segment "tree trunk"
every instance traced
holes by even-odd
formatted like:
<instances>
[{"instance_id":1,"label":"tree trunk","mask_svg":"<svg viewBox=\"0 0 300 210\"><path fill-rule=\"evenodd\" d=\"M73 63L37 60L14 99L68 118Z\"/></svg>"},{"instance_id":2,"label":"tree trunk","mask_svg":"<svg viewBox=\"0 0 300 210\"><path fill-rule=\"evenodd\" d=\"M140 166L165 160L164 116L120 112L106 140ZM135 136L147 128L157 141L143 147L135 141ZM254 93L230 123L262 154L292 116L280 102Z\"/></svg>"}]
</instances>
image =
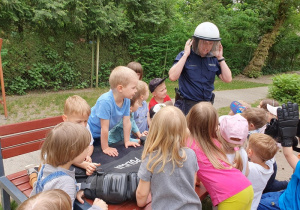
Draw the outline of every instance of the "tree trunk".
<instances>
[{"instance_id":1,"label":"tree trunk","mask_svg":"<svg viewBox=\"0 0 300 210\"><path fill-rule=\"evenodd\" d=\"M269 53L269 49L272 47L275 42L276 38L279 33L280 28L284 22L286 18L287 8L288 8L287 3L283 0L282 0L280 4L279 5L279 13L273 29L270 33L265 34L262 38L256 50L255 51L252 59L243 71L243 74L249 77L253 77L256 78L260 76L261 75L262 67L264 66Z\"/></svg>"},{"instance_id":2,"label":"tree trunk","mask_svg":"<svg viewBox=\"0 0 300 210\"><path fill-rule=\"evenodd\" d=\"M243 71L243 74L249 77L253 77L256 78L260 76L261 74L262 68L264 65L269 53L269 49L272 47L279 32L279 30L283 22L283 21L280 20L276 22L276 24L271 32L264 35L261 40L256 50L255 51L252 59Z\"/></svg>"}]
</instances>

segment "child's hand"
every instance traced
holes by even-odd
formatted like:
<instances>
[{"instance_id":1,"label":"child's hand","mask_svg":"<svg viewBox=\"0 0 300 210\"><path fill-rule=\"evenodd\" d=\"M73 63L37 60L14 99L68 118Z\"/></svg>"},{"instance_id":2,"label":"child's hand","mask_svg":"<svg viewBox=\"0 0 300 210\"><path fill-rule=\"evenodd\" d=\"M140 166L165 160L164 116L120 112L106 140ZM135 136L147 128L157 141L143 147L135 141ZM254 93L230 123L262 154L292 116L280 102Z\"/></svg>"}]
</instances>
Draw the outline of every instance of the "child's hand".
<instances>
[{"instance_id":1,"label":"child's hand","mask_svg":"<svg viewBox=\"0 0 300 210\"><path fill-rule=\"evenodd\" d=\"M85 159L86 162L92 163L92 160L90 156L88 154Z\"/></svg>"},{"instance_id":2,"label":"child's hand","mask_svg":"<svg viewBox=\"0 0 300 210\"><path fill-rule=\"evenodd\" d=\"M92 175L94 171L95 171L97 167L101 165L100 163L89 163L86 168L86 175L90 176L91 175Z\"/></svg>"},{"instance_id":3,"label":"child's hand","mask_svg":"<svg viewBox=\"0 0 300 210\"><path fill-rule=\"evenodd\" d=\"M93 203L93 205L97 206L104 210L108 210L108 206L105 201L101 200L103 199L96 198Z\"/></svg>"},{"instance_id":4,"label":"child's hand","mask_svg":"<svg viewBox=\"0 0 300 210\"><path fill-rule=\"evenodd\" d=\"M128 148L130 146L136 147L141 145L140 144L135 142L127 141L129 142L125 142L125 147Z\"/></svg>"},{"instance_id":5,"label":"child's hand","mask_svg":"<svg viewBox=\"0 0 300 210\"><path fill-rule=\"evenodd\" d=\"M104 152L104 153L110 156L116 157L117 155L118 157L118 152L116 148L108 147L102 151Z\"/></svg>"},{"instance_id":6,"label":"child's hand","mask_svg":"<svg viewBox=\"0 0 300 210\"><path fill-rule=\"evenodd\" d=\"M79 190L76 195L77 200L82 204L84 203L84 200L82 199L84 196L84 191L83 190Z\"/></svg>"},{"instance_id":7,"label":"child's hand","mask_svg":"<svg viewBox=\"0 0 300 210\"><path fill-rule=\"evenodd\" d=\"M141 135L142 136L147 136L148 135L148 131L144 131Z\"/></svg>"}]
</instances>

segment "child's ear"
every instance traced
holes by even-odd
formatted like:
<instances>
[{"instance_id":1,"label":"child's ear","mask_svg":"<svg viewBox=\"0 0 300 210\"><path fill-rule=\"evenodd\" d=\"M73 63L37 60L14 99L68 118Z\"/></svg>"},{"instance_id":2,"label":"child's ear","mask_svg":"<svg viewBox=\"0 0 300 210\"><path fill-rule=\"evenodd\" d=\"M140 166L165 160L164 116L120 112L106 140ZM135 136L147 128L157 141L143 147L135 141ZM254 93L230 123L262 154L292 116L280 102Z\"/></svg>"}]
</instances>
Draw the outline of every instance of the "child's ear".
<instances>
[{"instance_id":1,"label":"child's ear","mask_svg":"<svg viewBox=\"0 0 300 210\"><path fill-rule=\"evenodd\" d=\"M247 151L248 157L251 157L253 153L253 152L249 147Z\"/></svg>"},{"instance_id":2,"label":"child's ear","mask_svg":"<svg viewBox=\"0 0 300 210\"><path fill-rule=\"evenodd\" d=\"M255 130L256 129L253 123L249 123L249 130Z\"/></svg>"},{"instance_id":3,"label":"child's ear","mask_svg":"<svg viewBox=\"0 0 300 210\"><path fill-rule=\"evenodd\" d=\"M67 117L64 113L62 116L63 121L66 122L67 121Z\"/></svg>"},{"instance_id":4,"label":"child's ear","mask_svg":"<svg viewBox=\"0 0 300 210\"><path fill-rule=\"evenodd\" d=\"M122 92L123 88L123 86L121 85L117 85L116 89L117 89L118 92Z\"/></svg>"}]
</instances>

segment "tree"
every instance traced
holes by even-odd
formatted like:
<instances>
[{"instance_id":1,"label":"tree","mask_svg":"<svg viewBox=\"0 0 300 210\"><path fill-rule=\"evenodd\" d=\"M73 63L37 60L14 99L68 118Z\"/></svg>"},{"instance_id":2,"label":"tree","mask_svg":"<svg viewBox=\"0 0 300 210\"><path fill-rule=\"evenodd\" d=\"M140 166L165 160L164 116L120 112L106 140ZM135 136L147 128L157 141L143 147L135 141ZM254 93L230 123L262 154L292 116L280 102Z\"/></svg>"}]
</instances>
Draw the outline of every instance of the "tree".
<instances>
[{"instance_id":1,"label":"tree","mask_svg":"<svg viewBox=\"0 0 300 210\"><path fill-rule=\"evenodd\" d=\"M277 11L278 12L273 15L276 15L274 19L275 21L273 25L273 28L268 32L264 34L258 46L253 55L253 57L249 63L245 68L243 71L243 74L250 77L257 77L261 75L261 73L262 69L265 64L268 57L270 48L273 46L279 33L281 28L288 17L291 13L293 9L299 7L299 1L289 0L281 0L278 4Z\"/></svg>"}]
</instances>

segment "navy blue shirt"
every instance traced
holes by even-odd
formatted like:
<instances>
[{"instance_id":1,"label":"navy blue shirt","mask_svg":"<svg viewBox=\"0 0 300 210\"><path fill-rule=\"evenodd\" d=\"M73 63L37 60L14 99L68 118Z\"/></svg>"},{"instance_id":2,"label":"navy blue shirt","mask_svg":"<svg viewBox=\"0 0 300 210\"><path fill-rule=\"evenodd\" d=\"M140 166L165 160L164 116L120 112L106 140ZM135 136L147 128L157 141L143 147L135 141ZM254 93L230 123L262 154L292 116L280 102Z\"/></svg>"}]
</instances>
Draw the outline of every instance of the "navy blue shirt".
<instances>
[{"instance_id":1,"label":"navy blue shirt","mask_svg":"<svg viewBox=\"0 0 300 210\"><path fill-rule=\"evenodd\" d=\"M184 98L195 101L210 101L212 96L212 92L214 88L215 75L219 76L221 74L221 70L220 66L216 57L202 57L196 54L192 50L184 66L181 74L179 78L179 90ZM174 62L175 65L180 59L183 55L184 50L177 55L177 56Z\"/></svg>"}]
</instances>

